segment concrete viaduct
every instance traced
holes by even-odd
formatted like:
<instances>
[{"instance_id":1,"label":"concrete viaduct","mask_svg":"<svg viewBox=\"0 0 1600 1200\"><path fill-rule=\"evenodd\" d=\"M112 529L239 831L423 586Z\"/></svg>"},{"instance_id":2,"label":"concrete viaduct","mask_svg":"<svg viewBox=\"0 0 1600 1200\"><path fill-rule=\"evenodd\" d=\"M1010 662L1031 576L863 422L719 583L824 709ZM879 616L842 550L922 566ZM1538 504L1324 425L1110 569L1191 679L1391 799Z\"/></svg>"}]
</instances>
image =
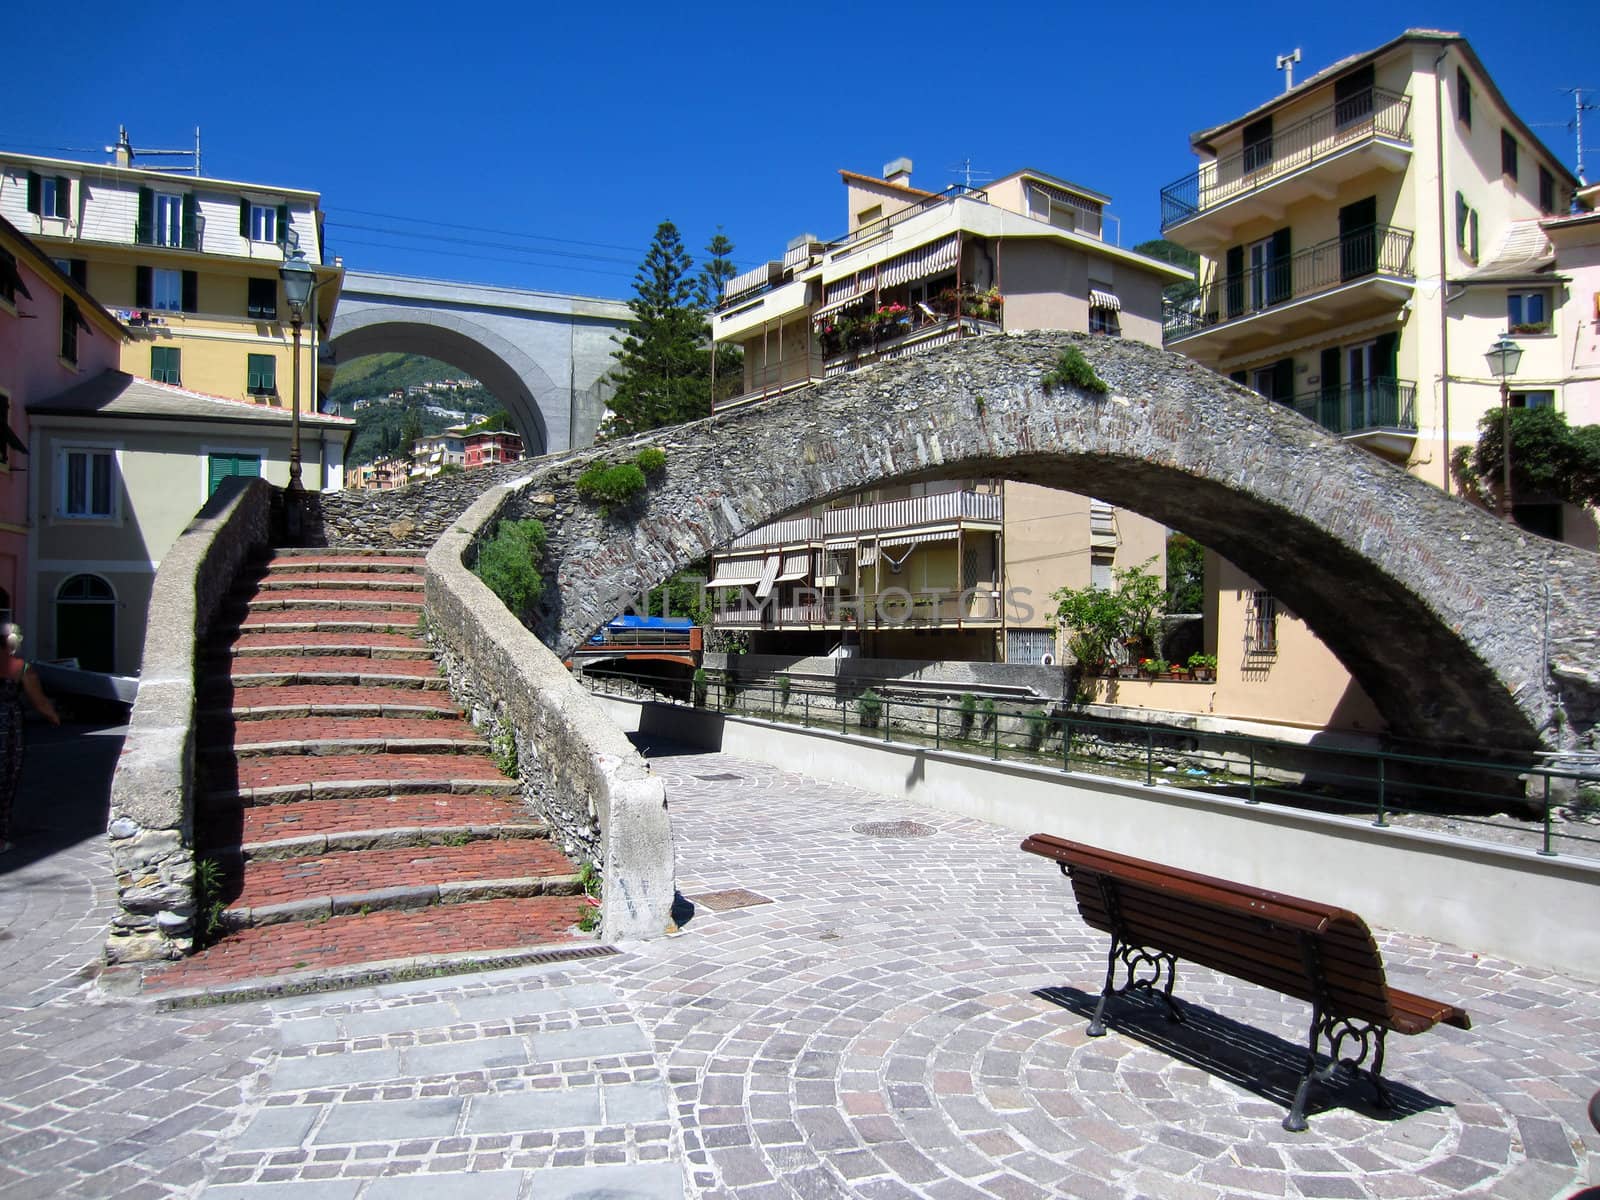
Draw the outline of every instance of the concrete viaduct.
<instances>
[{"instance_id":1,"label":"concrete viaduct","mask_svg":"<svg viewBox=\"0 0 1600 1200\"><path fill-rule=\"evenodd\" d=\"M965 341L936 353L881 365L702 421L537 465L525 496L542 496L552 524L547 571L558 582L537 633L565 655L634 597L749 530L828 498L889 483L971 476L1003 476L1094 495L1188 533L1250 573L1312 627L1374 699L1397 735L1433 744L1505 749L1587 745L1600 715L1600 556L1528 534L1336 438L1306 419L1178 355L1122 340L1059 333L1027 333ZM596 458L617 460L647 444L663 448L668 466L631 511L602 515L570 491L577 472ZM1105 396L1042 383L1066 347L1077 345L1111 390Z\"/></svg>"},{"instance_id":2,"label":"concrete viaduct","mask_svg":"<svg viewBox=\"0 0 1600 1200\"><path fill-rule=\"evenodd\" d=\"M616 334L633 319L627 305L618 301L354 271L345 276L331 333L331 347L340 362L382 352L409 352L437 359L476 377L506 407L531 454L553 453L590 445L604 413L605 375L612 365Z\"/></svg>"}]
</instances>

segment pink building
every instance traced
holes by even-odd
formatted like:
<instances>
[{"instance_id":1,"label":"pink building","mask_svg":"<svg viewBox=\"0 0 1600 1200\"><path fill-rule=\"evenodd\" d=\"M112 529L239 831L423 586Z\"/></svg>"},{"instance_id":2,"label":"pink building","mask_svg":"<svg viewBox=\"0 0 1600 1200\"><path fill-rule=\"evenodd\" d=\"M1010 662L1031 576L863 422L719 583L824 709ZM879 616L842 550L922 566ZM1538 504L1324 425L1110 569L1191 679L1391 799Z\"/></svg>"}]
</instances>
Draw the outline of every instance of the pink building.
<instances>
[{"instance_id":1,"label":"pink building","mask_svg":"<svg viewBox=\"0 0 1600 1200\"><path fill-rule=\"evenodd\" d=\"M15 619L26 627L33 617L26 611L28 546L34 514L29 511L28 471L17 460L29 450L28 404L64 391L119 364L125 333L123 326L68 274L68 264L55 262L13 225L0 217L0 619ZM77 486L92 488L99 481L85 478Z\"/></svg>"},{"instance_id":2,"label":"pink building","mask_svg":"<svg viewBox=\"0 0 1600 1200\"><path fill-rule=\"evenodd\" d=\"M523 442L518 434L508 431L490 431L467 435L464 440L465 466L467 470L520 461L523 457Z\"/></svg>"}]
</instances>

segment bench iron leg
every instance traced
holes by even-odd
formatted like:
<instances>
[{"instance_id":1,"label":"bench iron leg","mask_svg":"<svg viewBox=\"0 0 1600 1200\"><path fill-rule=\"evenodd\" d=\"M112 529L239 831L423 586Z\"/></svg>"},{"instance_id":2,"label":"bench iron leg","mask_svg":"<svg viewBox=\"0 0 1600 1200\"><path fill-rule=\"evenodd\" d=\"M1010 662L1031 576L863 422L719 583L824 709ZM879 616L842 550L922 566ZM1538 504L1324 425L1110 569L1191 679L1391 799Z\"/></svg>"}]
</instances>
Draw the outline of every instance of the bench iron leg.
<instances>
[{"instance_id":1,"label":"bench iron leg","mask_svg":"<svg viewBox=\"0 0 1600 1200\"><path fill-rule=\"evenodd\" d=\"M1102 992L1086 1034L1091 1037L1105 1037L1106 1029L1103 1020L1105 1010L1113 989L1116 967L1121 947L1120 941L1114 937L1108 956L1108 967Z\"/></svg>"},{"instance_id":2,"label":"bench iron leg","mask_svg":"<svg viewBox=\"0 0 1600 1200\"><path fill-rule=\"evenodd\" d=\"M1283 1122L1283 1128L1294 1133L1306 1130L1305 1110L1312 1082L1325 1082L1335 1077L1341 1066L1348 1067L1357 1080L1362 1073L1361 1066L1371 1054L1372 1062L1366 1073L1373 1087L1378 1107L1392 1107L1392 1098L1381 1076L1384 1059L1386 1027L1345 1017L1333 1018L1324 1014L1320 1008L1313 1009L1305 1072L1298 1087L1290 1112ZM1326 1067L1317 1066L1317 1046L1319 1039L1327 1039L1329 1050L1329 1061ZM1355 1057L1340 1057L1347 1040L1360 1048Z\"/></svg>"},{"instance_id":3,"label":"bench iron leg","mask_svg":"<svg viewBox=\"0 0 1600 1200\"><path fill-rule=\"evenodd\" d=\"M1314 1009L1311 1021L1305 1070L1297 1088L1290 1111L1281 1124L1284 1129L1291 1132L1303 1132L1308 1128L1305 1111L1313 1079L1324 1079L1336 1068L1336 1063L1331 1063L1328 1069L1320 1071L1317 1064L1317 1043L1323 1030L1324 1020L1320 1009Z\"/></svg>"}]
</instances>

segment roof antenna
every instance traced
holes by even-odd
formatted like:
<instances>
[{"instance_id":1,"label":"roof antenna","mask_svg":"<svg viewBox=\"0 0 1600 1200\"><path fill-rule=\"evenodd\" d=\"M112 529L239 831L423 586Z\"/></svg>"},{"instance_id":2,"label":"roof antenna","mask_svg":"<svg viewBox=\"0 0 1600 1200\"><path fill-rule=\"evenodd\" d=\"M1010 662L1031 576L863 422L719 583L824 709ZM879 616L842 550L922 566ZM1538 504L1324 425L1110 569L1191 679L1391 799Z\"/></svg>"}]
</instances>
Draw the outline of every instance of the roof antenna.
<instances>
[{"instance_id":1,"label":"roof antenna","mask_svg":"<svg viewBox=\"0 0 1600 1200\"><path fill-rule=\"evenodd\" d=\"M1293 69L1295 64L1301 62L1301 49L1297 47L1289 54L1276 56L1276 69L1280 70L1285 72L1285 83L1284 88L1285 92L1292 90L1293 86Z\"/></svg>"},{"instance_id":2,"label":"roof antenna","mask_svg":"<svg viewBox=\"0 0 1600 1200\"><path fill-rule=\"evenodd\" d=\"M955 174L963 178L965 188L969 191L973 190L974 183L983 183L992 181L992 176L973 167L971 158L969 156L949 169Z\"/></svg>"}]
</instances>

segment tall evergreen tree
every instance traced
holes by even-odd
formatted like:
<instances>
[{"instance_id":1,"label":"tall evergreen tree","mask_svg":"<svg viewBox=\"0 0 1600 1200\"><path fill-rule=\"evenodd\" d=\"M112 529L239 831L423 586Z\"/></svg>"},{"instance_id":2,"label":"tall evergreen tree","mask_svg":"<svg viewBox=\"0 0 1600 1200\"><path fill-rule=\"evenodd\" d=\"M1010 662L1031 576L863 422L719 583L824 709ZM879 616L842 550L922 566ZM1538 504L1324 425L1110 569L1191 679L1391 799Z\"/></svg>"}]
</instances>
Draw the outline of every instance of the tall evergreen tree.
<instances>
[{"instance_id":1,"label":"tall evergreen tree","mask_svg":"<svg viewBox=\"0 0 1600 1200\"><path fill-rule=\"evenodd\" d=\"M607 434L623 436L710 415L708 329L700 302L702 289L692 272L693 264L672 221L662 222L635 278L636 296L628 302L635 320L620 345L616 367L609 376L616 390L606 404L611 411Z\"/></svg>"},{"instance_id":2,"label":"tall evergreen tree","mask_svg":"<svg viewBox=\"0 0 1600 1200\"><path fill-rule=\"evenodd\" d=\"M730 240L723 234L720 227L706 247L708 258L701 271L700 286L700 301L702 308L709 312L715 309L722 299L727 282L737 274L737 269L731 259L734 247Z\"/></svg>"}]
</instances>

